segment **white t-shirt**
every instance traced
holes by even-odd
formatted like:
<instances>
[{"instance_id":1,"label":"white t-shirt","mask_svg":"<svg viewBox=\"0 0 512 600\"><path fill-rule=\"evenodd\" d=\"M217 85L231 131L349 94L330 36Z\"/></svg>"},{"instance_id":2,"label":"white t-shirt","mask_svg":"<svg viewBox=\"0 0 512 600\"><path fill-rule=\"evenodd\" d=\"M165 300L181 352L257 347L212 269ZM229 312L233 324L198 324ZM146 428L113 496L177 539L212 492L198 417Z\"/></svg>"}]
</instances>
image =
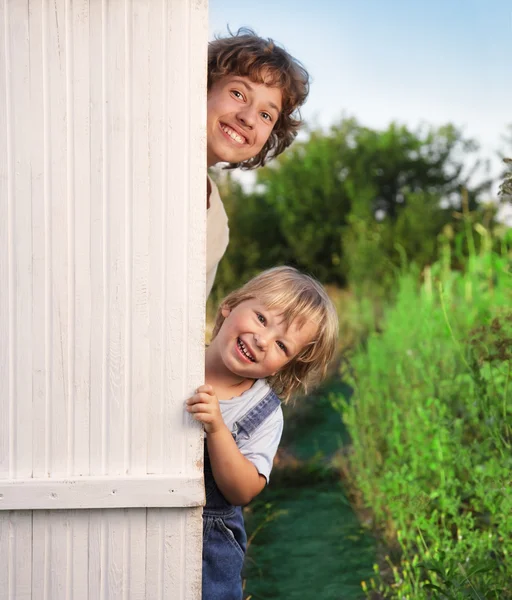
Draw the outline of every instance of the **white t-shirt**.
<instances>
[{"instance_id":1,"label":"white t-shirt","mask_svg":"<svg viewBox=\"0 0 512 600\"><path fill-rule=\"evenodd\" d=\"M211 193L209 199L209 207L207 211L207 237L206 260L206 298L210 294L215 278L218 265L226 250L229 240L228 219L216 185L208 175L211 187Z\"/></svg>"},{"instance_id":2,"label":"white t-shirt","mask_svg":"<svg viewBox=\"0 0 512 600\"><path fill-rule=\"evenodd\" d=\"M281 437L283 429L283 413L280 405L274 412L270 414L254 432L249 439L245 439L241 435L237 440L237 445L242 454L255 465L259 473L265 477L268 483L273 462ZM252 387L239 396L228 400L219 400L220 408L225 423L231 432L235 422L245 415L269 392L270 388L265 379L258 379Z\"/></svg>"}]
</instances>

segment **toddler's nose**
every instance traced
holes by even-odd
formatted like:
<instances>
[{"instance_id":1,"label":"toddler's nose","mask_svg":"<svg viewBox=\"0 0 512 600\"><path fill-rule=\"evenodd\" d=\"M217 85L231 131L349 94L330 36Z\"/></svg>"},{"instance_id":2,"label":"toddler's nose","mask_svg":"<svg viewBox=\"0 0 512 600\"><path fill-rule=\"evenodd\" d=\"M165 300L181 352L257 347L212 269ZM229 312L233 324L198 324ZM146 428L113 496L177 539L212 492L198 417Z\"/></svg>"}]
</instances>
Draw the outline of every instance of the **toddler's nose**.
<instances>
[{"instance_id":1,"label":"toddler's nose","mask_svg":"<svg viewBox=\"0 0 512 600\"><path fill-rule=\"evenodd\" d=\"M264 350L267 346L267 342L265 337L260 334L255 334L254 338L256 344L260 349Z\"/></svg>"}]
</instances>

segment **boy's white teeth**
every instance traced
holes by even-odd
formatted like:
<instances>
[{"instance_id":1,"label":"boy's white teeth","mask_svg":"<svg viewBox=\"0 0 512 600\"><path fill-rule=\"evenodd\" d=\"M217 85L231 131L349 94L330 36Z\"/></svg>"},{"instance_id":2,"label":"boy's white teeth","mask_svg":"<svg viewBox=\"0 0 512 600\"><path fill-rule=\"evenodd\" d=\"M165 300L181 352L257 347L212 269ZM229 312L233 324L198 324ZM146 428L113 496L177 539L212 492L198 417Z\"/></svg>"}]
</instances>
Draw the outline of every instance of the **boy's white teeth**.
<instances>
[{"instance_id":1,"label":"boy's white teeth","mask_svg":"<svg viewBox=\"0 0 512 600\"><path fill-rule=\"evenodd\" d=\"M222 130L232 139L237 142L241 144L245 143L245 139L233 130L230 128L226 126L222 126Z\"/></svg>"},{"instance_id":2,"label":"boy's white teeth","mask_svg":"<svg viewBox=\"0 0 512 600\"><path fill-rule=\"evenodd\" d=\"M241 339L238 339L238 346L244 355L245 356L254 363L255 359L249 352L247 348Z\"/></svg>"}]
</instances>

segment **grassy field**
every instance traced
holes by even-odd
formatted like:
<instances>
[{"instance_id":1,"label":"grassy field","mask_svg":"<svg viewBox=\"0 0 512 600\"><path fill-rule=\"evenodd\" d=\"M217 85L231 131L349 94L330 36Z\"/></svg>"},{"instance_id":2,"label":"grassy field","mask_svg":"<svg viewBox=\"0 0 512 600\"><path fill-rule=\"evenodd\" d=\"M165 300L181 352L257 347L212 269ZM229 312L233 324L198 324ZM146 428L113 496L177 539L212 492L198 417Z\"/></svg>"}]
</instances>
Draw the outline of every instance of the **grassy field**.
<instances>
[{"instance_id":1,"label":"grassy field","mask_svg":"<svg viewBox=\"0 0 512 600\"><path fill-rule=\"evenodd\" d=\"M454 259L451 246L445 243L439 262L420 274L411 266L398 276L394 301L387 309L379 328L370 333L351 358L349 375L356 394L350 403L341 394L333 400L343 419L350 435L352 451L345 467L362 506L372 512L375 527L390 551L380 562L381 573L364 584L369 597L420 600L434 598L454 600L491 598L497 600L512 598L512 256L512 233L506 231L501 239L494 239L477 223L467 231L469 251L468 260ZM476 231L480 237L477 245L473 237Z\"/></svg>"}]
</instances>

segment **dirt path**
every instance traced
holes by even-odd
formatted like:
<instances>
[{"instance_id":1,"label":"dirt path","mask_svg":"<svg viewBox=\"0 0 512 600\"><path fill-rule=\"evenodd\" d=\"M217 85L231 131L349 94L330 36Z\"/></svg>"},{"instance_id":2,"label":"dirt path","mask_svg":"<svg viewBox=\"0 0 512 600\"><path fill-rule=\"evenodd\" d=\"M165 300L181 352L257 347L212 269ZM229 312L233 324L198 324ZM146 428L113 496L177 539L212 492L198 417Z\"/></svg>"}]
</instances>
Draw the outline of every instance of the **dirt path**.
<instances>
[{"instance_id":1,"label":"dirt path","mask_svg":"<svg viewBox=\"0 0 512 600\"><path fill-rule=\"evenodd\" d=\"M375 543L361 527L345 497L337 471L332 466L332 457L347 438L340 416L331 406L327 398L330 393L346 394L351 391L339 381L330 381L317 396L285 412L285 432L277 462L271 477L271 483L245 513L248 534L251 539L246 564L246 597L252 600L359 600L364 598L359 582L370 577L375 559Z\"/></svg>"}]
</instances>

